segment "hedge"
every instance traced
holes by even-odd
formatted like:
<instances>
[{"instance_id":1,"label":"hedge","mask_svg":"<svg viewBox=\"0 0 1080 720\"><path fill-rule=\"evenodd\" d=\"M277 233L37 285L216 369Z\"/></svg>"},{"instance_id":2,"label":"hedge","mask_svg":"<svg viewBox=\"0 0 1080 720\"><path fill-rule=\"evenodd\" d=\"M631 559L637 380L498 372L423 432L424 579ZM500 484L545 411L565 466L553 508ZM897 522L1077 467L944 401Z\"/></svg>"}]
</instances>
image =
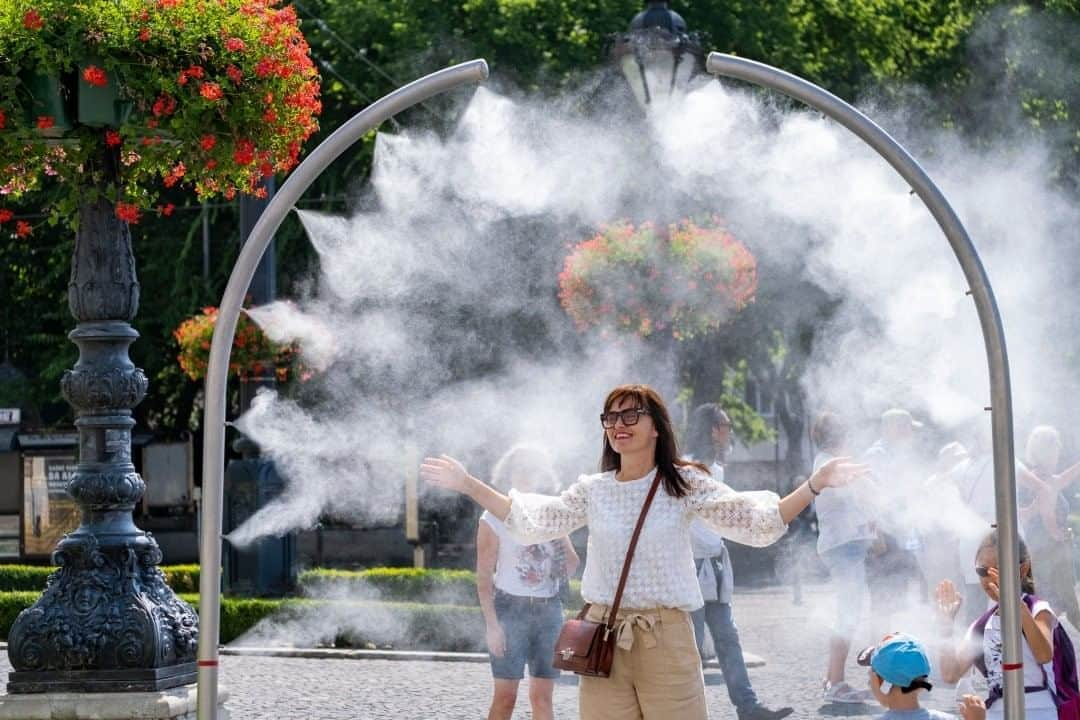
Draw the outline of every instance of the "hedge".
<instances>
[{"instance_id":1,"label":"hedge","mask_svg":"<svg viewBox=\"0 0 1080 720\"><path fill-rule=\"evenodd\" d=\"M333 645L339 647L372 647L456 651L477 651L483 649L484 631L482 616L478 608L429 604L297 599L272 600L224 597L221 602L220 639L223 644L231 642L252 630L244 644L289 644L301 646ZM34 592L0 592L0 636L6 639L11 626L19 612L33 604L41 594ZM179 596L198 610L198 594L184 594Z\"/></svg>"},{"instance_id":2,"label":"hedge","mask_svg":"<svg viewBox=\"0 0 1080 720\"><path fill-rule=\"evenodd\" d=\"M58 569L54 566L10 565L0 565L0 592L32 591L40 592L45 589L48 577ZM199 565L195 564L162 566L160 568L164 573L168 584L176 592L198 592L199 578Z\"/></svg>"},{"instance_id":3,"label":"hedge","mask_svg":"<svg viewBox=\"0 0 1080 720\"><path fill-rule=\"evenodd\" d=\"M475 572L465 570L398 568L375 568L358 571L320 569L308 570L300 574L298 581L300 591L308 597L357 600L366 599L399 602L417 602L469 606L478 605ZM580 593L580 581L572 580L568 607L579 608L583 602Z\"/></svg>"}]
</instances>

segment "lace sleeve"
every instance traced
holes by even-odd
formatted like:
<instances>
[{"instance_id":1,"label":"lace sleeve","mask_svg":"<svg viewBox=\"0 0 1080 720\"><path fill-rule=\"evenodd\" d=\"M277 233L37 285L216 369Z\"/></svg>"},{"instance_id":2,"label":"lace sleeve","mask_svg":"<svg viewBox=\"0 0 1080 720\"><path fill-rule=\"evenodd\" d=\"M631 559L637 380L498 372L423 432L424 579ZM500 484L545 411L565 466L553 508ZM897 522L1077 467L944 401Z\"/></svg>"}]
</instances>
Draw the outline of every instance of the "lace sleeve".
<instances>
[{"instance_id":1,"label":"lace sleeve","mask_svg":"<svg viewBox=\"0 0 1080 720\"><path fill-rule=\"evenodd\" d=\"M779 510L779 495L770 491L752 491L736 492L723 483L701 473L694 471L683 474L691 486L687 499L690 510L708 526L724 537L743 544L758 547L770 545L783 536L787 529Z\"/></svg>"},{"instance_id":2,"label":"lace sleeve","mask_svg":"<svg viewBox=\"0 0 1080 720\"><path fill-rule=\"evenodd\" d=\"M524 544L536 544L564 536L586 524L588 507L588 487L583 478L558 495L554 496L510 491L511 511L504 522L507 530L514 539Z\"/></svg>"}]
</instances>

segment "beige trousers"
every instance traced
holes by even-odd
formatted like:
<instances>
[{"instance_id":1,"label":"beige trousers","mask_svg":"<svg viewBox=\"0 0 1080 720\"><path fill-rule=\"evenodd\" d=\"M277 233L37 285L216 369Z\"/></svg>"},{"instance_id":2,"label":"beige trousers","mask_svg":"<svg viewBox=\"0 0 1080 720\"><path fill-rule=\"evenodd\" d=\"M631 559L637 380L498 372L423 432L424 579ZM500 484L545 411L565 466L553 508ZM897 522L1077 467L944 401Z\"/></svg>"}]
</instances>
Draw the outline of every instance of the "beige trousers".
<instances>
[{"instance_id":1,"label":"beige trousers","mask_svg":"<svg viewBox=\"0 0 1080 720\"><path fill-rule=\"evenodd\" d=\"M611 676L607 678L580 676L579 710L581 720L704 720L708 718L700 657L698 653L691 617L687 612L668 608L620 609L617 618L618 645L614 654ZM608 610L607 606L592 606L586 618L598 622L603 621Z\"/></svg>"}]
</instances>

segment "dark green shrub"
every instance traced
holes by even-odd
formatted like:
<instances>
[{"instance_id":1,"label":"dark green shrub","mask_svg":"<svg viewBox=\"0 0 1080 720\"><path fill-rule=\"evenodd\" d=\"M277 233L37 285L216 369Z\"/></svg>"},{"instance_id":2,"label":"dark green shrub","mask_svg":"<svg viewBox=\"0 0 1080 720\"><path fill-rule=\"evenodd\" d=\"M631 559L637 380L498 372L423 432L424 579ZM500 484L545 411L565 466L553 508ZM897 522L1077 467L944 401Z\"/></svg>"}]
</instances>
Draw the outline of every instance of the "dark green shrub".
<instances>
[{"instance_id":1,"label":"dark green shrub","mask_svg":"<svg viewBox=\"0 0 1080 720\"><path fill-rule=\"evenodd\" d=\"M199 593L200 567L197 563L185 565L172 565L160 567L165 576L166 582L175 593Z\"/></svg>"},{"instance_id":2,"label":"dark green shrub","mask_svg":"<svg viewBox=\"0 0 1080 720\"><path fill-rule=\"evenodd\" d=\"M18 614L23 610L31 606L40 596L40 592L17 591L19 592L0 592L0 634L6 641L10 629Z\"/></svg>"},{"instance_id":3,"label":"dark green shrub","mask_svg":"<svg viewBox=\"0 0 1080 720\"><path fill-rule=\"evenodd\" d=\"M301 572L298 582L301 592L307 596L337 600L342 599L358 600L367 599L394 602L413 602L473 606L478 604L474 572L466 570L399 568L375 568L358 571L336 570L319 568ZM580 582L572 579L570 597L567 607L578 609L583 602L580 593Z\"/></svg>"},{"instance_id":4,"label":"dark green shrub","mask_svg":"<svg viewBox=\"0 0 1080 720\"><path fill-rule=\"evenodd\" d=\"M40 592L45 589L48 577L59 568L54 566L10 565L0 565L0 592L35 591ZM199 576L199 566L195 564L186 565L169 565L159 567L165 575L166 581L175 592L198 592Z\"/></svg>"}]
</instances>

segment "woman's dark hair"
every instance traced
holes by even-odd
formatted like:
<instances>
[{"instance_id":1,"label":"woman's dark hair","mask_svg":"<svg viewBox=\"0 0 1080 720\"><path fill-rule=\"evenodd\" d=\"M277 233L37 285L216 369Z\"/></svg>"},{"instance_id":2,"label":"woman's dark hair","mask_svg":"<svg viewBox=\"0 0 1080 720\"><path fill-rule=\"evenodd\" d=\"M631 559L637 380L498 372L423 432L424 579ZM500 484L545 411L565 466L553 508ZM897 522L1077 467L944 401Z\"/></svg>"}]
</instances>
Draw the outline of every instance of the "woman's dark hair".
<instances>
[{"instance_id":1,"label":"woman's dark hair","mask_svg":"<svg viewBox=\"0 0 1080 720\"><path fill-rule=\"evenodd\" d=\"M682 498L688 493L689 486L677 470L682 467L694 467L708 474L708 468L701 463L680 459L670 415L659 394L651 386L640 384L629 384L616 387L608 395L603 406L603 413L607 412L617 403L626 398L631 398L636 406L646 411L651 418L658 434L655 455L655 462L665 490L671 497ZM603 436L603 449L599 469L603 472L621 469L621 456L610 446L606 431Z\"/></svg>"},{"instance_id":2,"label":"woman's dark hair","mask_svg":"<svg viewBox=\"0 0 1080 720\"><path fill-rule=\"evenodd\" d=\"M826 411L819 414L812 425L811 436L814 443L819 449L837 449L843 446L846 436L847 430L839 416L832 412Z\"/></svg>"},{"instance_id":3,"label":"woman's dark hair","mask_svg":"<svg viewBox=\"0 0 1080 720\"><path fill-rule=\"evenodd\" d=\"M1035 586L1029 551L1023 539L1018 537L1019 564L1027 563L1027 572L1020 578L1022 592L1029 594L1035 594ZM999 535L998 530L994 530L986 536L980 544L976 554L976 561L980 555L990 549L997 558L998 539Z\"/></svg>"},{"instance_id":4,"label":"woman's dark hair","mask_svg":"<svg viewBox=\"0 0 1080 720\"><path fill-rule=\"evenodd\" d=\"M715 449L712 434L713 428L725 425L731 425L730 419L720 406L715 403L707 403L698 406L691 414L686 437L686 447L690 456L700 461L705 462L712 460L715 455Z\"/></svg>"}]
</instances>

